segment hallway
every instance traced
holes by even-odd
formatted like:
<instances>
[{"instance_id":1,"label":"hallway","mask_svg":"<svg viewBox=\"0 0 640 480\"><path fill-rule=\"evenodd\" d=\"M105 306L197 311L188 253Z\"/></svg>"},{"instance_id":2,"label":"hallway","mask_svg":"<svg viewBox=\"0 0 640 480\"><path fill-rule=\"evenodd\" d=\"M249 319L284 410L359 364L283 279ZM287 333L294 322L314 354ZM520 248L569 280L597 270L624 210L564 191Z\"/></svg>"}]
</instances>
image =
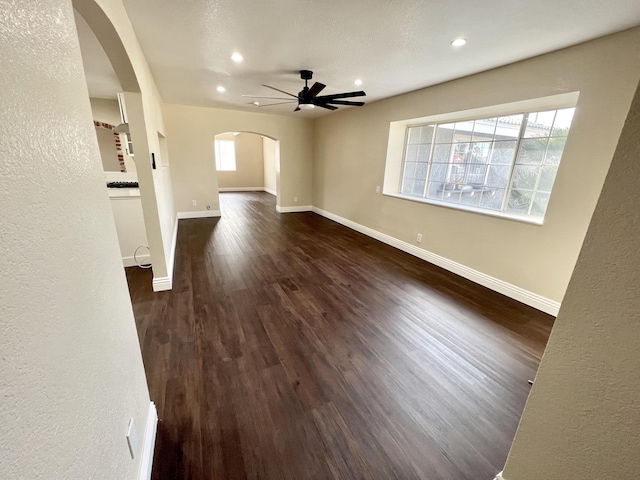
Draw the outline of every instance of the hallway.
<instances>
[{"instance_id":1,"label":"hallway","mask_svg":"<svg viewBox=\"0 0 640 480\"><path fill-rule=\"evenodd\" d=\"M259 192L220 194L222 218L179 221L173 291L151 293L151 271L129 268L127 274L151 398L157 404L159 419L153 476L155 480L244 478L281 479L492 479L503 466L529 390L527 379L533 379L554 318L312 213L277 214L273 195Z\"/></svg>"}]
</instances>

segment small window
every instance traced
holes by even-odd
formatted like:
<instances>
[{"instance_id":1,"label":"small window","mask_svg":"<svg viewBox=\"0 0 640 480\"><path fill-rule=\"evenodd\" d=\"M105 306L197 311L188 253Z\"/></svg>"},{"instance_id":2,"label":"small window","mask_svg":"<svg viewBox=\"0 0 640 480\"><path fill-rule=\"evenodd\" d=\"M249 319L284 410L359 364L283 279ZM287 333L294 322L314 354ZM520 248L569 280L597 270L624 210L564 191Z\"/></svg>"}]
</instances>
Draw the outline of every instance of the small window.
<instances>
[{"instance_id":1,"label":"small window","mask_svg":"<svg viewBox=\"0 0 640 480\"><path fill-rule=\"evenodd\" d=\"M497 213L505 216L525 218L541 221L544 217L573 116L575 107L477 119L421 125L411 125L407 127L399 193L403 196L415 197L430 203L444 204L458 208Z\"/></svg>"},{"instance_id":2,"label":"small window","mask_svg":"<svg viewBox=\"0 0 640 480\"><path fill-rule=\"evenodd\" d=\"M217 171L236 171L236 166L235 145L233 140L215 140L215 149L216 165Z\"/></svg>"}]
</instances>

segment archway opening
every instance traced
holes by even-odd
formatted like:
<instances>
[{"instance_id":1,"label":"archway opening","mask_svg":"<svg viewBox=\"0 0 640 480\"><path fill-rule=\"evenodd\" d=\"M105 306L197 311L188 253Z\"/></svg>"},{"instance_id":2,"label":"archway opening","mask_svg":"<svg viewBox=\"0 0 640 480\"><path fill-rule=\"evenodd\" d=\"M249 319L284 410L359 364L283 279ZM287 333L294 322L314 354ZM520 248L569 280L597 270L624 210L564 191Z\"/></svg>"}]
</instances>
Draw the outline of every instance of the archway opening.
<instances>
[{"instance_id":1,"label":"archway opening","mask_svg":"<svg viewBox=\"0 0 640 480\"><path fill-rule=\"evenodd\" d=\"M279 204L280 154L280 141L260 133L244 131L217 133L214 140L214 153L218 184L218 192L234 192L261 191L266 192L276 197L276 204Z\"/></svg>"}]
</instances>

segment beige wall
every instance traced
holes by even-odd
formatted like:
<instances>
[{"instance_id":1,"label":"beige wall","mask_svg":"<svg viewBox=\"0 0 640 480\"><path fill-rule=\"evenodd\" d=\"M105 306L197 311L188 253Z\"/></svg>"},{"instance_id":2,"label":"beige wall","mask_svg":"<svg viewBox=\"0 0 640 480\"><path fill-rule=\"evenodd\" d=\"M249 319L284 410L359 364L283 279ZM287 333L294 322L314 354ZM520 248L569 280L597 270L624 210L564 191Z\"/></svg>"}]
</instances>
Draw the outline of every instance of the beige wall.
<instances>
[{"instance_id":1,"label":"beige wall","mask_svg":"<svg viewBox=\"0 0 640 480\"><path fill-rule=\"evenodd\" d=\"M115 100L95 98L90 98L91 108L94 120L116 126L121 123L121 119L118 102Z\"/></svg>"},{"instance_id":2,"label":"beige wall","mask_svg":"<svg viewBox=\"0 0 640 480\"><path fill-rule=\"evenodd\" d=\"M612 36L479 74L324 117L316 120L313 180L313 205L411 244L554 302L562 300L609 164L640 73L640 29L635 29ZM576 113L544 224L540 226L399 199L375 193L375 186L383 184L389 122L536 98L574 91L580 92ZM423 243L416 244L416 233L423 233Z\"/></svg>"},{"instance_id":3,"label":"beige wall","mask_svg":"<svg viewBox=\"0 0 640 480\"><path fill-rule=\"evenodd\" d=\"M276 141L267 137L263 137L263 143L264 183L264 188L271 193L275 193L277 189L277 174L279 162L279 143Z\"/></svg>"},{"instance_id":4,"label":"beige wall","mask_svg":"<svg viewBox=\"0 0 640 480\"><path fill-rule=\"evenodd\" d=\"M234 141L235 145L236 163L236 171L225 171L217 172L218 178L218 183L220 188L249 188L253 187L260 188L264 187L264 173L263 150L262 137L256 134L240 132L237 136L232 133L217 135L215 138L219 140L229 140Z\"/></svg>"},{"instance_id":5,"label":"beige wall","mask_svg":"<svg viewBox=\"0 0 640 480\"><path fill-rule=\"evenodd\" d=\"M294 206L293 196L298 196L298 205L311 205L313 121L306 119L250 112L165 104L164 114L169 142L169 151L172 161L176 209L181 212L205 211L207 205L213 210L219 210L218 193L218 181L216 173L214 157L214 138L217 134L236 131L259 133L280 141L280 151L279 206ZM197 206L192 206L192 200L196 200Z\"/></svg>"},{"instance_id":6,"label":"beige wall","mask_svg":"<svg viewBox=\"0 0 640 480\"><path fill-rule=\"evenodd\" d=\"M635 99L623 131L565 297L517 432L504 472L505 480L572 479L588 480L615 479L635 479L640 477L640 313L640 251L638 247L638 236L640 228L640 162L640 87Z\"/></svg>"},{"instance_id":7,"label":"beige wall","mask_svg":"<svg viewBox=\"0 0 640 480\"><path fill-rule=\"evenodd\" d=\"M104 171L111 172L120 172L121 170L117 152L114 134L111 130L99 127L95 127L95 130Z\"/></svg>"},{"instance_id":8,"label":"beige wall","mask_svg":"<svg viewBox=\"0 0 640 480\"><path fill-rule=\"evenodd\" d=\"M0 209L0 269L4 277L0 291L0 451L0 476L5 479L78 479L101 478L135 480L138 476L149 398L135 324L99 154L71 5L68 0L49 0L45 2L3 2L0 33L3 63L0 86L3 93L0 126ZM140 441L135 460L130 457L125 436L130 417L134 417Z\"/></svg>"}]
</instances>

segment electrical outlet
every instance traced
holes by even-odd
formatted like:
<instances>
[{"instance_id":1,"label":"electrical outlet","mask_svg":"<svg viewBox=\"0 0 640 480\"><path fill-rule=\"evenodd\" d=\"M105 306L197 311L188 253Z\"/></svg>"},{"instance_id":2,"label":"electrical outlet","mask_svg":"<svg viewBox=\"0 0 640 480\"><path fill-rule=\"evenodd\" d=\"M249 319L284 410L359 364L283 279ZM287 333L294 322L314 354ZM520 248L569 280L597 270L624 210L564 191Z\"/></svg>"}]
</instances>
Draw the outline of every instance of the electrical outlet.
<instances>
[{"instance_id":1,"label":"electrical outlet","mask_svg":"<svg viewBox=\"0 0 640 480\"><path fill-rule=\"evenodd\" d=\"M196 200L192 200L192 204L193 206L197 206L197 202Z\"/></svg>"},{"instance_id":2,"label":"electrical outlet","mask_svg":"<svg viewBox=\"0 0 640 480\"><path fill-rule=\"evenodd\" d=\"M417 237L416 239L419 244L422 240L422 235L423 234L419 233L418 232Z\"/></svg>"},{"instance_id":3,"label":"electrical outlet","mask_svg":"<svg viewBox=\"0 0 640 480\"><path fill-rule=\"evenodd\" d=\"M298 202L298 197L296 196L293 197L294 202Z\"/></svg>"},{"instance_id":4,"label":"electrical outlet","mask_svg":"<svg viewBox=\"0 0 640 480\"><path fill-rule=\"evenodd\" d=\"M376 194L379 194L380 192L380 186L376 186Z\"/></svg>"},{"instance_id":5,"label":"electrical outlet","mask_svg":"<svg viewBox=\"0 0 640 480\"><path fill-rule=\"evenodd\" d=\"M139 441L137 432L135 426L134 420L135 419L131 418L128 425L127 436L126 436L129 449L132 460L135 458L135 454L138 450L138 445Z\"/></svg>"}]
</instances>

